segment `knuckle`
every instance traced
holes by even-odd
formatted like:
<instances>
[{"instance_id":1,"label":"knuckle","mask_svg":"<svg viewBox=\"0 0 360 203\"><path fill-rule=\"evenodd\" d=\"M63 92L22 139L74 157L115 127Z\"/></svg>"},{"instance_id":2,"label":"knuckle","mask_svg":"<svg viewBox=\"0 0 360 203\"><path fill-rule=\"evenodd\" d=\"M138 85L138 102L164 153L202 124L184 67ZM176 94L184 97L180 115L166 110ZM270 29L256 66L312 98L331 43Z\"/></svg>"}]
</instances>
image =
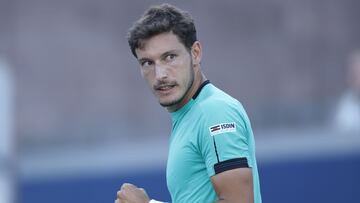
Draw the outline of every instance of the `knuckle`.
<instances>
[{"instance_id":1,"label":"knuckle","mask_svg":"<svg viewBox=\"0 0 360 203\"><path fill-rule=\"evenodd\" d=\"M121 187L121 189L126 189L131 187L133 185L129 183L124 183Z\"/></svg>"},{"instance_id":2,"label":"knuckle","mask_svg":"<svg viewBox=\"0 0 360 203\"><path fill-rule=\"evenodd\" d=\"M120 198L124 198L125 196L124 191L118 191L117 193L117 197Z\"/></svg>"}]
</instances>

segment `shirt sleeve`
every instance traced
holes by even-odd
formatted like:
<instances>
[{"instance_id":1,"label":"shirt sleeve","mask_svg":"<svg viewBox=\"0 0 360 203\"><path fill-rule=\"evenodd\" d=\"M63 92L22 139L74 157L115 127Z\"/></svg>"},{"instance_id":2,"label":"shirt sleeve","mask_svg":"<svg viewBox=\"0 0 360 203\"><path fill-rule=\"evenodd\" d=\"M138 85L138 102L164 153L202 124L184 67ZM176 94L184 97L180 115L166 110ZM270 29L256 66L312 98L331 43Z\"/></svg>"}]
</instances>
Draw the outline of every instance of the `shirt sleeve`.
<instances>
[{"instance_id":1,"label":"shirt sleeve","mask_svg":"<svg viewBox=\"0 0 360 203\"><path fill-rule=\"evenodd\" d=\"M246 167L252 167L250 156L248 139L250 134L248 128L251 126L247 124L245 111L242 111L242 106L240 105L233 106L225 105L212 105L211 108L205 108L208 110L202 112L202 116L198 138L200 152L205 162L208 174L210 176L232 169Z\"/></svg>"}]
</instances>

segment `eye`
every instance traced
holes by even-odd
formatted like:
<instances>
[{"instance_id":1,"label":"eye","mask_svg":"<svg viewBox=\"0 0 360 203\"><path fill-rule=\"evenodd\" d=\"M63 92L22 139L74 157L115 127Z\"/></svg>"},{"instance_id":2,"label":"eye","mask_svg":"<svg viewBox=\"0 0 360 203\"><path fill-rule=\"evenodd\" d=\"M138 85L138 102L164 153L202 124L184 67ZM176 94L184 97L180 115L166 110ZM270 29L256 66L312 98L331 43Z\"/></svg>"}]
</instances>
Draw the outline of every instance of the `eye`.
<instances>
[{"instance_id":1,"label":"eye","mask_svg":"<svg viewBox=\"0 0 360 203\"><path fill-rule=\"evenodd\" d=\"M165 59L165 60L171 62L169 61L173 61L176 57L178 55L174 54L168 54Z\"/></svg>"},{"instance_id":2,"label":"eye","mask_svg":"<svg viewBox=\"0 0 360 203\"><path fill-rule=\"evenodd\" d=\"M145 61L141 61L141 63L140 63L142 67L148 67L152 65L153 63L154 62L147 60L143 60Z\"/></svg>"}]
</instances>

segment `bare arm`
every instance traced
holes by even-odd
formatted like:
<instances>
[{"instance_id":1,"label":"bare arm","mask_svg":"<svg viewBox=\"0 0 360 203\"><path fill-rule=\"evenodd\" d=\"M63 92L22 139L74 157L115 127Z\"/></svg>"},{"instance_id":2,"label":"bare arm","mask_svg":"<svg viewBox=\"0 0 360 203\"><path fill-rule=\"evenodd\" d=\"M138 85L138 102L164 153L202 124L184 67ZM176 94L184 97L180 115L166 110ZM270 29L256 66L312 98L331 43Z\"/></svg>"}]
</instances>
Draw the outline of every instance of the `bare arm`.
<instances>
[{"instance_id":1,"label":"bare arm","mask_svg":"<svg viewBox=\"0 0 360 203\"><path fill-rule=\"evenodd\" d=\"M219 198L218 203L254 203L253 182L252 173L251 168L236 168L238 169L229 170L218 174L212 177L211 178L212 183L217 194Z\"/></svg>"}]
</instances>

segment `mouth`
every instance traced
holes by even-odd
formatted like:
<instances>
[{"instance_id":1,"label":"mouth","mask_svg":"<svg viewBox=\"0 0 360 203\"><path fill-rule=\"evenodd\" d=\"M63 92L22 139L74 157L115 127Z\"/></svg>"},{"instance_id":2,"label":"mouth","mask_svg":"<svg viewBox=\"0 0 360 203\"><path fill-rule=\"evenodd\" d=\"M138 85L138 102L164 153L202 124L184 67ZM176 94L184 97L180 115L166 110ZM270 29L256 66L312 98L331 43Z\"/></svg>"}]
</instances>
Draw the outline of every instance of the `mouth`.
<instances>
[{"instance_id":1,"label":"mouth","mask_svg":"<svg viewBox=\"0 0 360 203\"><path fill-rule=\"evenodd\" d=\"M155 86L155 90L160 93L163 94L167 94L177 85L161 85L156 87Z\"/></svg>"}]
</instances>

